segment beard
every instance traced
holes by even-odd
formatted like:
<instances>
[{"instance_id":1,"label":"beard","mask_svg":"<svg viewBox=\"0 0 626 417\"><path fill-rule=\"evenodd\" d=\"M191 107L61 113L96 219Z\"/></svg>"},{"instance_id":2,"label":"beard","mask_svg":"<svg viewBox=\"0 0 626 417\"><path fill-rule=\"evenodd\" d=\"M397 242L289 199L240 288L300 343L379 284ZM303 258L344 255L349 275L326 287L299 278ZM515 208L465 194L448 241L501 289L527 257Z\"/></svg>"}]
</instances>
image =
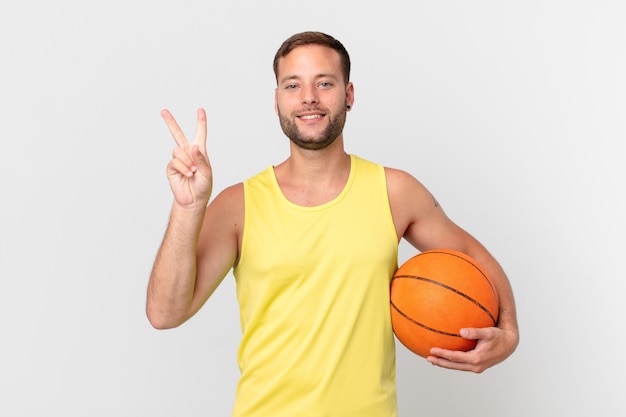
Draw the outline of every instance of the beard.
<instances>
[{"instance_id":1,"label":"beard","mask_svg":"<svg viewBox=\"0 0 626 417\"><path fill-rule=\"evenodd\" d=\"M306 136L302 133L293 120L295 116L291 118L284 114L278 109L279 118L281 127L285 135L297 146L302 149L309 150L318 150L326 148L335 141L338 136L342 133L346 119L346 111L338 113L336 117L332 117L329 112L325 112L328 118L328 124L324 130L319 134Z\"/></svg>"}]
</instances>

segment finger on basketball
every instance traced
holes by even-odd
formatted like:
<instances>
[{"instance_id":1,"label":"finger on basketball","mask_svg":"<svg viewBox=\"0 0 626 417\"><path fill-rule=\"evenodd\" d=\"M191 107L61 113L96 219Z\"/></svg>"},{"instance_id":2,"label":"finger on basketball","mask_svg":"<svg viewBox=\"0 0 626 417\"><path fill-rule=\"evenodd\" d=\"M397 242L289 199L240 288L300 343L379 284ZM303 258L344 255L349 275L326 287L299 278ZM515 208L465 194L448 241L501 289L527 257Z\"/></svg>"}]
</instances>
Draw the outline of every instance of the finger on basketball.
<instances>
[{"instance_id":1,"label":"finger on basketball","mask_svg":"<svg viewBox=\"0 0 626 417\"><path fill-rule=\"evenodd\" d=\"M452 360L442 357L433 355L426 358L431 364L444 368L457 370L462 371L475 371L476 367L470 363L464 363L466 362Z\"/></svg>"}]
</instances>

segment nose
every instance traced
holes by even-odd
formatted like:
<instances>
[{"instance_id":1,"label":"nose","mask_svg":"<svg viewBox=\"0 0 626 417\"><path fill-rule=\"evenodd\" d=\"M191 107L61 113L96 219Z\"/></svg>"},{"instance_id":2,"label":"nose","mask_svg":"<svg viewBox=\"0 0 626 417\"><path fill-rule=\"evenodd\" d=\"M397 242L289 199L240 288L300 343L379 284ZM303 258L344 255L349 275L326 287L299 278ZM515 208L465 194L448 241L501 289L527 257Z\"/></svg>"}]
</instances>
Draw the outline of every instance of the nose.
<instances>
[{"instance_id":1,"label":"nose","mask_svg":"<svg viewBox=\"0 0 626 417\"><path fill-rule=\"evenodd\" d=\"M308 85L302 88L302 98L303 104L307 104L307 105L311 104L318 103L318 93L316 88L315 85Z\"/></svg>"}]
</instances>

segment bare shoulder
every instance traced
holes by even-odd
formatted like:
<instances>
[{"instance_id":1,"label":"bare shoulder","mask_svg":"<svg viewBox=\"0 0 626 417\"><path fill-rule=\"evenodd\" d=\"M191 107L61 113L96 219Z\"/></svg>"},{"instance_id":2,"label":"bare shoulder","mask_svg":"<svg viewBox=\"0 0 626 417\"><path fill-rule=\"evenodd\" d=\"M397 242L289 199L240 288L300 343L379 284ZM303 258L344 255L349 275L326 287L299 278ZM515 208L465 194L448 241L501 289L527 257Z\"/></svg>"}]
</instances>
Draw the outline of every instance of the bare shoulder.
<instances>
[{"instance_id":1,"label":"bare shoulder","mask_svg":"<svg viewBox=\"0 0 626 417\"><path fill-rule=\"evenodd\" d=\"M210 203L207 208L207 210L215 210L222 213L227 212L239 212L243 213L244 203L244 194L243 183L237 183L222 190Z\"/></svg>"},{"instance_id":2,"label":"bare shoulder","mask_svg":"<svg viewBox=\"0 0 626 417\"><path fill-rule=\"evenodd\" d=\"M226 188L220 192L207 206L197 248L199 261L199 265L202 264L204 270L213 270L217 267L220 272L224 272L233 265L237 258L240 246L244 219L244 201L243 184L239 183Z\"/></svg>"},{"instance_id":3,"label":"bare shoulder","mask_svg":"<svg viewBox=\"0 0 626 417\"><path fill-rule=\"evenodd\" d=\"M415 236L409 237L417 232L417 224L424 225L430 220L440 216L442 212L437 201L426 187L412 175L405 171L386 167L385 170L388 194L391 211L398 238L406 238L416 246L417 240Z\"/></svg>"},{"instance_id":4,"label":"bare shoulder","mask_svg":"<svg viewBox=\"0 0 626 417\"><path fill-rule=\"evenodd\" d=\"M211 204L217 203L218 204L238 205L239 204L243 205L243 183L240 182L229 187L224 188L215 198Z\"/></svg>"},{"instance_id":5,"label":"bare shoulder","mask_svg":"<svg viewBox=\"0 0 626 417\"><path fill-rule=\"evenodd\" d=\"M392 204L397 201L400 202L407 200L411 201L415 204L426 199L429 204L433 202L434 199L429 191L422 183L409 173L405 171L393 168L385 167L385 172L389 197Z\"/></svg>"},{"instance_id":6,"label":"bare shoulder","mask_svg":"<svg viewBox=\"0 0 626 417\"><path fill-rule=\"evenodd\" d=\"M220 233L229 233L240 234L243 225L244 215L244 192L242 183L238 183L222 190L208 205L206 211L204 224L205 228L210 227L211 230L220 230Z\"/></svg>"}]
</instances>

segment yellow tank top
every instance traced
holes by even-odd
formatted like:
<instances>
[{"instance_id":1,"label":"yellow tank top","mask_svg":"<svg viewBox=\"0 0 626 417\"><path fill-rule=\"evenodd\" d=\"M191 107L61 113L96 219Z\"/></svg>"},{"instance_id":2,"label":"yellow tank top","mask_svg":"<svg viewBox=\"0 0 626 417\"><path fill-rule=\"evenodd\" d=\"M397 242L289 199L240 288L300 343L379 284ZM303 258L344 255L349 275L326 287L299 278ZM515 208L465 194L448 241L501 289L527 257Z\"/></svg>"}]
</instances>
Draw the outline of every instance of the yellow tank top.
<instances>
[{"instance_id":1,"label":"yellow tank top","mask_svg":"<svg viewBox=\"0 0 626 417\"><path fill-rule=\"evenodd\" d=\"M384 167L352 155L349 179L341 193L333 200L320 206L304 207L293 204L282 194L272 167L244 182L245 218L240 261L234 271L243 334L238 353L241 376L238 384L233 417L393 417L397 415L395 375L395 350L389 309L389 284L397 265L398 243L388 200Z\"/></svg>"}]
</instances>

